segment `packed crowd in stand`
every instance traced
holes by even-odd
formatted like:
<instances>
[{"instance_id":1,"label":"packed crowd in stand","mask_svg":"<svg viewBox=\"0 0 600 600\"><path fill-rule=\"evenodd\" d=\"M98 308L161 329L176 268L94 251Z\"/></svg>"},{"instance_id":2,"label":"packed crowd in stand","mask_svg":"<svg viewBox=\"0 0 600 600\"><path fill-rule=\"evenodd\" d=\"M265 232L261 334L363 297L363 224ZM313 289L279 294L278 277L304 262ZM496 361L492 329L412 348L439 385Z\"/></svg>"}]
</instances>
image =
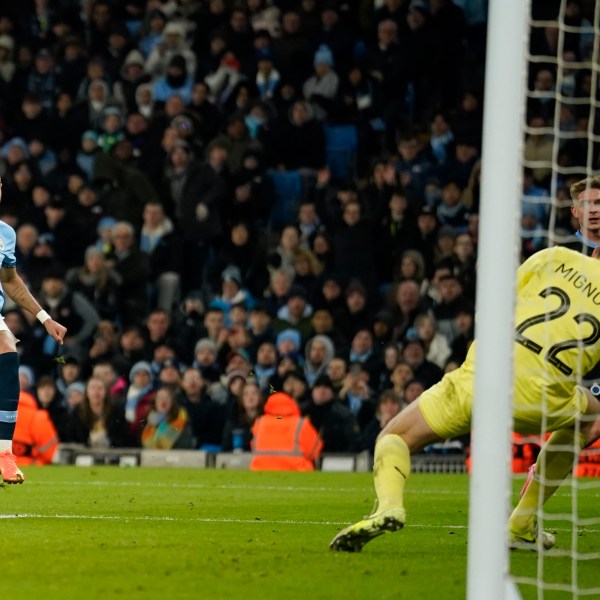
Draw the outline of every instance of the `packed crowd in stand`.
<instances>
[{"instance_id":1,"label":"packed crowd in stand","mask_svg":"<svg viewBox=\"0 0 600 600\"><path fill-rule=\"evenodd\" d=\"M48 411L61 441L105 447L248 449L254 422L272 390L288 392L321 435L324 452L372 451L378 431L403 407L463 361L473 336L486 16L486 1L408 0L317 2L313 0L37 0L1 3L0 12L0 174L4 185L0 216L17 230L17 269L46 311L69 330L61 349L37 322L8 304L4 318L19 341L21 387ZM543 64L531 73L532 89L547 89L530 103L528 121L531 128L552 125L555 72ZM549 217L543 204L525 202L523 256L534 251ZM549 170L527 171L525 195L548 195ZM525 154L547 156L549 138L529 133ZM586 59L586 38L574 34L568 49L576 60ZM356 148L346 153L330 137L341 131L353 134ZM568 1L573 20L584 21L581 2ZM586 93L583 75L572 85L572 95ZM584 114L572 115L573 127L583 126ZM576 229L566 216L562 225L568 234ZM563 159L575 156L577 148L566 148Z\"/></svg>"}]
</instances>

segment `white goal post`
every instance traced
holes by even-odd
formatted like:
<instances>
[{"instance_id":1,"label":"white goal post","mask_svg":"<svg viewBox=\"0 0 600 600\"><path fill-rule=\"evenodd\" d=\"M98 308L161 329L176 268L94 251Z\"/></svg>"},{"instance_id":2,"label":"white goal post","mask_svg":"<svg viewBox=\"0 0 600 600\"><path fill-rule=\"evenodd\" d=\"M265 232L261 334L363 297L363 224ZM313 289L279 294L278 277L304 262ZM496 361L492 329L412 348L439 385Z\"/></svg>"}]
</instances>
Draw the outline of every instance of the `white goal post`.
<instances>
[{"instance_id":1,"label":"white goal post","mask_svg":"<svg viewBox=\"0 0 600 600\"><path fill-rule=\"evenodd\" d=\"M467 593L468 600L501 600L520 597L510 580L507 541L507 520L511 480L510 465L510 434L512 427L512 386L515 273L520 246L518 228L521 211L523 126L529 7L529 0L490 0L489 4L482 159L482 171L476 305L476 330L477 344L472 449L472 473L470 482Z\"/></svg>"}]
</instances>

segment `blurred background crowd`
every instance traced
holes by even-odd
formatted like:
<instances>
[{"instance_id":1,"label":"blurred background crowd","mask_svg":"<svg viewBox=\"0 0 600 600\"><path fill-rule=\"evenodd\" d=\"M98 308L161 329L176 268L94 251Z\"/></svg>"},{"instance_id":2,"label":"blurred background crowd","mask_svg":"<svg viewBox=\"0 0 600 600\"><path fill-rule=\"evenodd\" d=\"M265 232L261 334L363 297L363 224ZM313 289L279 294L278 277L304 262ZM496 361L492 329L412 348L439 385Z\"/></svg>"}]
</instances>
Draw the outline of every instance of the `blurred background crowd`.
<instances>
[{"instance_id":1,"label":"blurred background crowd","mask_svg":"<svg viewBox=\"0 0 600 600\"><path fill-rule=\"evenodd\" d=\"M21 385L50 416L61 440L100 447L117 446L248 449L252 425L271 390L288 392L322 436L325 452L371 450L382 425L463 360L473 336L487 2L483 0L385 0L373 1L256 0L25 0L0 5L0 174L4 185L0 217L17 229L17 270L51 316L69 328L64 348L58 348L36 321L9 304L4 317L19 341ZM557 65L536 62L531 69L526 158L549 161ZM526 200L550 195L550 168L525 169L523 209L523 257L541 247L550 215L547 203ZM590 97L591 73L582 69L562 84L562 94ZM563 52L573 61L589 59L591 36L572 33ZM530 39L533 54L558 53L550 26ZM573 131L589 125L589 112L564 110L564 126ZM585 26L587 3L568 0L569 22ZM577 229L566 208L554 224L568 236ZM559 161L580 161L577 143L563 148ZM541 17L555 9L556 2L533 2Z\"/></svg>"}]
</instances>

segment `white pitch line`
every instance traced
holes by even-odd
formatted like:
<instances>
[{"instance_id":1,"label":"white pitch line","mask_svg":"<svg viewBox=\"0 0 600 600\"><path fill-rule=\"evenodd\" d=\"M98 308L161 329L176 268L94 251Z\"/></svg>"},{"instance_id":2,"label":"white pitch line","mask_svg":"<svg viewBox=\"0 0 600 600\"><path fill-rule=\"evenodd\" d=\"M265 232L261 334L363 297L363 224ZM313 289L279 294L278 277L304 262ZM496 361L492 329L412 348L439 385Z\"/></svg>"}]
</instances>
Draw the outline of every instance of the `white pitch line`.
<instances>
[{"instance_id":1,"label":"white pitch line","mask_svg":"<svg viewBox=\"0 0 600 600\"><path fill-rule=\"evenodd\" d=\"M193 483L171 482L136 482L132 481L126 482L92 481L34 481L28 480L28 483L33 483L33 485L70 486L111 487L161 488L208 489L254 490L261 491L297 491L308 492L312 491L317 492L357 492L372 491L372 488L343 488L287 486L271 486L232 484L220 484L216 485L212 484Z\"/></svg>"},{"instance_id":2,"label":"white pitch line","mask_svg":"<svg viewBox=\"0 0 600 600\"><path fill-rule=\"evenodd\" d=\"M79 481L32 481L28 478L27 482L29 486L33 485L69 486L112 487L159 488L209 489L272 491L287 491L346 493L374 493L372 487L357 488L284 486L273 486L230 484L221 484L217 485L196 483L138 482ZM405 492L410 494L445 495L453 495L468 496L468 490L433 490L409 489Z\"/></svg>"},{"instance_id":3,"label":"white pitch line","mask_svg":"<svg viewBox=\"0 0 600 600\"><path fill-rule=\"evenodd\" d=\"M137 482L133 481L123 482L93 481L54 481L50 480L38 481L27 479L28 486L73 486L139 488L164 488L241 490L297 492L338 493L374 493L373 487L349 487L345 488L320 486L321 487L295 486L253 485L231 484L213 484L170 482ZM421 489L415 488L406 488L405 493L409 495L460 496L468 497L468 490ZM595 487L578 488L578 493L596 498L600 497L600 493L590 493ZM558 492L558 496L568 498L575 495L566 488Z\"/></svg>"},{"instance_id":4,"label":"white pitch line","mask_svg":"<svg viewBox=\"0 0 600 600\"><path fill-rule=\"evenodd\" d=\"M15 514L0 514L0 520L25 519L92 520L131 521L153 521L180 522L221 523L281 525L298 525L302 526L309 525L342 526L351 524L353 522L293 520L249 519L219 518L209 518L197 517L188 519L164 516L133 516L129 517L116 515L84 515L50 514L46 515L38 513L19 513ZM454 525L411 524L410 527L421 528L466 529L466 525Z\"/></svg>"},{"instance_id":5,"label":"white pitch line","mask_svg":"<svg viewBox=\"0 0 600 600\"><path fill-rule=\"evenodd\" d=\"M353 522L293 520L242 519L224 518L206 518L198 517L189 519L163 516L137 516L127 517L116 515L92 515L62 514L46 515L38 513L22 513L20 514L0 514L0 520L27 519L85 520L103 520L124 522L137 521L182 522L188 523L193 522L203 523L238 524L292 525L302 526L311 525L336 526L346 526ZM467 530L468 525L459 525L408 523L407 527L417 529ZM578 531L585 533L599 533L600 529L590 528L582 528ZM551 528L553 532L571 532L571 528Z\"/></svg>"}]
</instances>

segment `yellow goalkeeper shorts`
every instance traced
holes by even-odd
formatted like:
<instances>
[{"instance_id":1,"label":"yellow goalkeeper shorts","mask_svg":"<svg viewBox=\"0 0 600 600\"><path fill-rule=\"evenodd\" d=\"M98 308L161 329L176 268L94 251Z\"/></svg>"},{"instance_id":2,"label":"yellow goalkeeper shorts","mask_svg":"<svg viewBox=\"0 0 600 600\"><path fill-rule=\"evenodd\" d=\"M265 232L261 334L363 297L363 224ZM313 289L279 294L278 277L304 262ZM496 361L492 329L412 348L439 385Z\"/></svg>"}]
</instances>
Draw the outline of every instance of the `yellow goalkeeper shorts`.
<instances>
[{"instance_id":1,"label":"yellow goalkeeper shorts","mask_svg":"<svg viewBox=\"0 0 600 600\"><path fill-rule=\"evenodd\" d=\"M420 410L431 429L443 440L463 435L471 431L471 422L474 384L472 371L462 367L445 375L441 381L424 392L418 400ZM587 410L587 398L582 387L574 386L573 393L570 397L558 397L546 396L530 381L522 381L516 380L515 385L514 418L513 430L522 434L535 434L573 427L577 418Z\"/></svg>"}]
</instances>

